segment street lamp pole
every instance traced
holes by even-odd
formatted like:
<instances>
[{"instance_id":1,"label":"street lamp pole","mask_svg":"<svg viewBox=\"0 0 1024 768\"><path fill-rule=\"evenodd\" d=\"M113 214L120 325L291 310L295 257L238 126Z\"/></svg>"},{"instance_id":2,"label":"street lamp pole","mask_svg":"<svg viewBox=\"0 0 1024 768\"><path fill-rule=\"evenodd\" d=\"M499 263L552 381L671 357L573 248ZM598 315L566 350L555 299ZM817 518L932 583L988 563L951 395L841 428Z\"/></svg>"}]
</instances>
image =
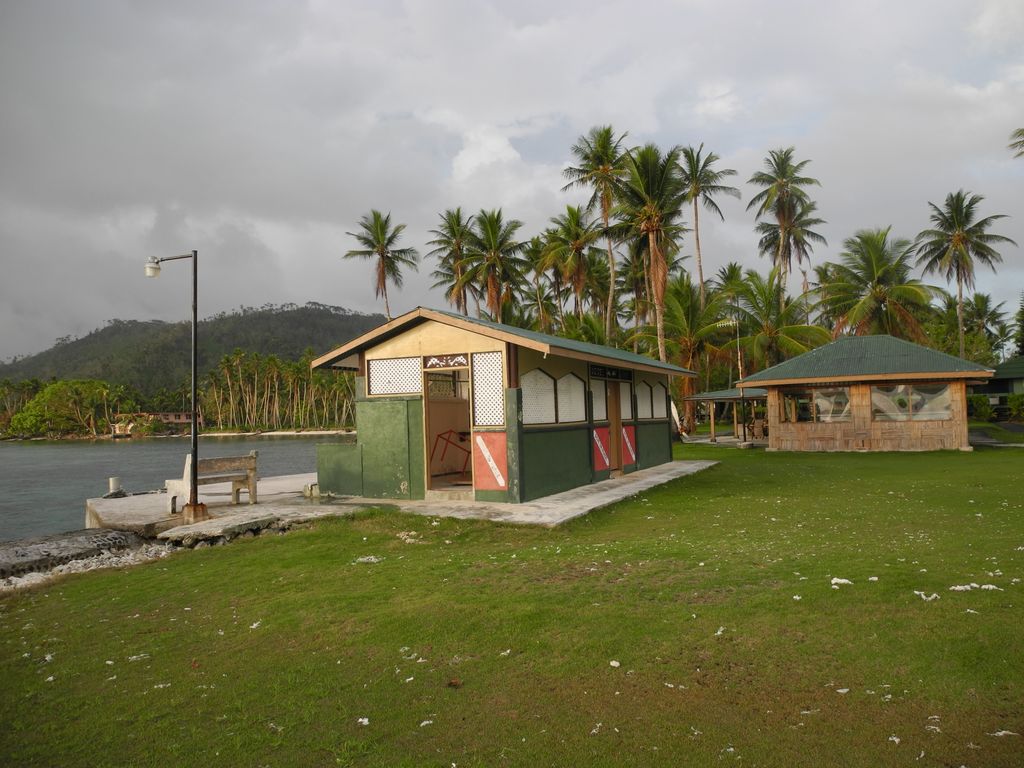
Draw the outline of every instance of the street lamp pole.
<instances>
[{"instance_id":1,"label":"street lamp pole","mask_svg":"<svg viewBox=\"0 0 1024 768\"><path fill-rule=\"evenodd\" d=\"M185 259L192 259L192 300L191 333L191 451L189 501L183 509L183 519L186 524L209 519L209 515L205 504L201 504L198 499L198 425L197 380L198 355L197 338L197 269L198 253L195 249L191 253L175 256L159 258L150 257L145 266L146 277L158 277L160 273L160 264L164 262Z\"/></svg>"}]
</instances>

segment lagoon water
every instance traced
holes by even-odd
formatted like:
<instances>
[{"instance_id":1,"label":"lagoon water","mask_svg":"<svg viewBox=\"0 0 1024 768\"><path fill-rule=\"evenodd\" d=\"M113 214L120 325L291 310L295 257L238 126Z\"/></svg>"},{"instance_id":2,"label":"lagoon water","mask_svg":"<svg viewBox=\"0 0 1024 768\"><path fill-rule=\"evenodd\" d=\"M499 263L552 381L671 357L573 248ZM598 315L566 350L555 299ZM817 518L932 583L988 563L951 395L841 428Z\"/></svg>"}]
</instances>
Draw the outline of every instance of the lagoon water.
<instances>
[{"instance_id":1,"label":"lagoon water","mask_svg":"<svg viewBox=\"0 0 1024 768\"><path fill-rule=\"evenodd\" d=\"M190 451L190 440L186 437L121 440L0 442L0 541L15 540L84 528L85 499L102 496L108 491L108 477L119 476L125 490L131 493L163 488L165 479L182 476L185 456ZM343 436L321 435L317 436L200 437L199 456L207 457L243 455L254 449L259 451L259 473L264 476L312 472L316 470L316 447L318 443L349 439Z\"/></svg>"}]
</instances>

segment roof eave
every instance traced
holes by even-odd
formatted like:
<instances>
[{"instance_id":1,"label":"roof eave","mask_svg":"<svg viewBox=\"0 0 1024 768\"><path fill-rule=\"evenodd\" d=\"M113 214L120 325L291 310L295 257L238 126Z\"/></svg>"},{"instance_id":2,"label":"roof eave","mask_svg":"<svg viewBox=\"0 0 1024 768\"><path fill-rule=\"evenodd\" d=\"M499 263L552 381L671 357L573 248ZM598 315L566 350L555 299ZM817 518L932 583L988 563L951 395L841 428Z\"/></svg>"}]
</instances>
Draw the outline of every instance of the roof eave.
<instances>
[{"instance_id":1,"label":"roof eave","mask_svg":"<svg viewBox=\"0 0 1024 768\"><path fill-rule=\"evenodd\" d=\"M315 359L310 363L311 369L326 368L349 368L344 365L338 365L337 363L350 355L358 352L372 342L409 324L423 316L421 308L417 308L389 321L383 325L374 328L327 353Z\"/></svg>"},{"instance_id":2,"label":"roof eave","mask_svg":"<svg viewBox=\"0 0 1024 768\"><path fill-rule=\"evenodd\" d=\"M799 384L838 383L858 383L878 381L911 381L925 379L929 380L972 379L990 378L993 374L992 370L982 371L935 372L918 372L879 374L868 374L815 377L784 378L742 381L737 383L737 387L741 388L794 385Z\"/></svg>"},{"instance_id":3,"label":"roof eave","mask_svg":"<svg viewBox=\"0 0 1024 768\"><path fill-rule=\"evenodd\" d=\"M466 331L534 350L546 355L554 354L561 356L597 362L617 367L626 367L647 372L680 376L695 377L696 373L685 369L653 361L649 364L623 361L615 358L575 351L469 321L464 321L451 315L424 308L417 308L386 323L313 360L311 364L311 369L326 368L356 369L352 366L343 364L344 359L369 347L382 338L396 333L418 320L430 320Z\"/></svg>"}]
</instances>

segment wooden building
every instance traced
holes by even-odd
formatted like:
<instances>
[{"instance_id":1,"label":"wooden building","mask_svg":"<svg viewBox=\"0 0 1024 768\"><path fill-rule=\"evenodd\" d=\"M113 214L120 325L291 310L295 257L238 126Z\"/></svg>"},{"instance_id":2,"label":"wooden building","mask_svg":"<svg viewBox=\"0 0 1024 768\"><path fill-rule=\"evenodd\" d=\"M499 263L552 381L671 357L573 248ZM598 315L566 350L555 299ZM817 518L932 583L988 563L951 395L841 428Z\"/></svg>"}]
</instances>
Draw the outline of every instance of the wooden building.
<instances>
[{"instance_id":1,"label":"wooden building","mask_svg":"<svg viewBox=\"0 0 1024 768\"><path fill-rule=\"evenodd\" d=\"M1011 395L1024 395L1024 356L1015 356L995 366L992 378L983 384L973 386L969 389L971 394L982 394L988 398L989 404L993 406L997 417L1008 418L1010 414L1009 401Z\"/></svg>"},{"instance_id":2,"label":"wooden building","mask_svg":"<svg viewBox=\"0 0 1024 768\"><path fill-rule=\"evenodd\" d=\"M916 451L946 449L970 450L967 431L966 384L992 377L993 370L901 339L883 335L845 337L750 376L738 383L741 388L767 388L768 450L833 451Z\"/></svg>"},{"instance_id":3,"label":"wooden building","mask_svg":"<svg viewBox=\"0 0 1024 768\"><path fill-rule=\"evenodd\" d=\"M669 376L694 376L690 371L622 350L571 340L436 310L417 308L312 361L313 368L338 368L356 371L356 444L322 444L318 450L318 479L321 492L377 498L427 498L434 496L516 502L527 501L671 460L672 431L670 420Z\"/></svg>"},{"instance_id":4,"label":"wooden building","mask_svg":"<svg viewBox=\"0 0 1024 768\"><path fill-rule=\"evenodd\" d=\"M733 425L732 439L741 441L745 444L749 441L764 439L767 430L757 414L767 397L767 390L751 387L744 389L734 387L729 389L703 392L685 398L686 400L704 404L709 420L709 442L717 442L718 437L716 433L717 406L722 405L726 408L731 405Z\"/></svg>"}]
</instances>

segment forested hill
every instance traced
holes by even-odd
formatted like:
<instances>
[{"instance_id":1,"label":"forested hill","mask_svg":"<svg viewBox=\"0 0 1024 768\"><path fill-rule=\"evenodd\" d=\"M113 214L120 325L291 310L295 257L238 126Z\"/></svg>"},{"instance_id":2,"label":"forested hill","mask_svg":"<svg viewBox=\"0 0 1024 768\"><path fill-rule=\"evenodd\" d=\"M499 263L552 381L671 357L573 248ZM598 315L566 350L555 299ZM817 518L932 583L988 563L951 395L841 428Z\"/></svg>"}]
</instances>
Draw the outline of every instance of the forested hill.
<instances>
[{"instance_id":1,"label":"forested hill","mask_svg":"<svg viewBox=\"0 0 1024 768\"><path fill-rule=\"evenodd\" d=\"M175 389L188 379L190 370L190 324L155 321L112 320L106 326L78 339L60 338L53 347L43 352L0 364L0 380L98 379L135 388L147 396L161 389ZM200 375L207 373L226 355L238 349L295 361L309 348L319 355L382 323L384 316L359 314L339 307L310 303L304 306L288 305L246 308L200 320L198 333Z\"/></svg>"}]
</instances>

